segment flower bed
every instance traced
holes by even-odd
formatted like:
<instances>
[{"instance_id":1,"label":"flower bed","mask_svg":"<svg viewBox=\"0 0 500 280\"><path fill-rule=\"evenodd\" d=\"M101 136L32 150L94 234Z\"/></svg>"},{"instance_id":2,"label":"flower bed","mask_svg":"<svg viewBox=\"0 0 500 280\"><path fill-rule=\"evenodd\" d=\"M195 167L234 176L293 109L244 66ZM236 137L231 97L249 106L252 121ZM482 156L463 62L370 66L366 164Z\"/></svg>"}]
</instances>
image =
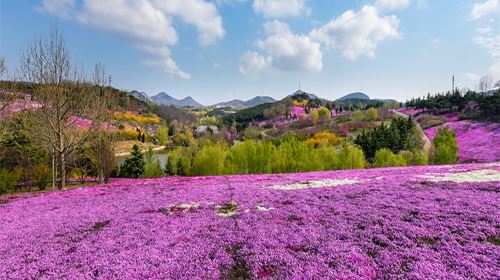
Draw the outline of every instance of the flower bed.
<instances>
[{"instance_id":1,"label":"flower bed","mask_svg":"<svg viewBox=\"0 0 500 280\"><path fill-rule=\"evenodd\" d=\"M442 125L430 128L425 130L425 134L432 140L439 129L445 127L456 132L459 149L459 156L460 162L493 162L500 161L500 124L496 123L475 122L464 120L465 121L448 122Z\"/></svg>"},{"instance_id":2,"label":"flower bed","mask_svg":"<svg viewBox=\"0 0 500 280\"><path fill-rule=\"evenodd\" d=\"M119 180L109 185L19 197L6 197L0 200L0 279L325 279L498 279L500 206L500 163L467 165L400 168L276 175L176 178L148 180Z\"/></svg>"}]
</instances>

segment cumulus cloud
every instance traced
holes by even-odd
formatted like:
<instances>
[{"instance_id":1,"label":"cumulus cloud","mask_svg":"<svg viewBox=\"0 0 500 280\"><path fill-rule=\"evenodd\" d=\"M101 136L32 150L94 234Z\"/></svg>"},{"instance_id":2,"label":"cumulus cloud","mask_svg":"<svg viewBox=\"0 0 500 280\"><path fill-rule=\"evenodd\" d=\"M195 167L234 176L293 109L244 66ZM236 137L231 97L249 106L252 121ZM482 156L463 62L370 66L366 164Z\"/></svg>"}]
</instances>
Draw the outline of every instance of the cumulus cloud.
<instances>
[{"instance_id":1,"label":"cumulus cloud","mask_svg":"<svg viewBox=\"0 0 500 280\"><path fill-rule=\"evenodd\" d=\"M72 12L79 23L101 30L118 34L132 41L136 47L149 57L142 62L146 65L159 67L172 76L184 79L189 79L191 75L182 71L171 57L170 47L176 45L179 39L176 29L172 25L173 20L178 19L195 27L199 34L198 39L199 43L204 46L213 44L219 39L224 37L225 32L222 26L222 19L217 10L215 4L204 0L81 0L82 4L77 8L74 0L42 0L42 10L58 16L61 10L56 7L66 7L66 13Z\"/></svg>"},{"instance_id":2,"label":"cumulus cloud","mask_svg":"<svg viewBox=\"0 0 500 280\"><path fill-rule=\"evenodd\" d=\"M375 4L376 7L382 10L397 10L407 8L410 4L410 0L377 0L377 2Z\"/></svg>"},{"instance_id":3,"label":"cumulus cloud","mask_svg":"<svg viewBox=\"0 0 500 280\"><path fill-rule=\"evenodd\" d=\"M347 11L337 18L320 27L315 29L310 32L310 37L314 40L320 42L328 48L341 50L344 57L351 60L355 60L362 56L374 58L378 44L387 39L401 37L398 30L399 20L395 15L380 17L377 10L374 6L365 6L357 12L351 10Z\"/></svg>"},{"instance_id":4,"label":"cumulus cloud","mask_svg":"<svg viewBox=\"0 0 500 280\"><path fill-rule=\"evenodd\" d=\"M492 76L496 81L500 81L500 61L497 62L489 68L489 71Z\"/></svg>"},{"instance_id":5,"label":"cumulus cloud","mask_svg":"<svg viewBox=\"0 0 500 280\"><path fill-rule=\"evenodd\" d=\"M51 14L54 14L60 17L65 18L69 18L71 14L71 13L74 9L76 3L75 1L77 0L43 0L40 9Z\"/></svg>"},{"instance_id":6,"label":"cumulus cloud","mask_svg":"<svg viewBox=\"0 0 500 280\"><path fill-rule=\"evenodd\" d=\"M500 16L500 1L498 0L487 0L486 2L482 3L477 3L473 5L470 15L472 20L476 20L489 16Z\"/></svg>"},{"instance_id":7,"label":"cumulus cloud","mask_svg":"<svg viewBox=\"0 0 500 280\"><path fill-rule=\"evenodd\" d=\"M255 13L269 18L279 18L295 16L306 15L310 14L310 10L306 3L306 0L254 0L253 4L253 8Z\"/></svg>"},{"instance_id":8,"label":"cumulus cloud","mask_svg":"<svg viewBox=\"0 0 500 280\"><path fill-rule=\"evenodd\" d=\"M275 20L264 23L264 28L267 38L263 40L258 40L255 45L265 54L260 54L256 52L247 52L242 56L241 61L240 72L245 75L252 76L257 76L261 73L277 70L284 71L313 71L318 72L322 70L322 53L320 44L311 40L308 36L294 34L286 23Z\"/></svg>"}]
</instances>

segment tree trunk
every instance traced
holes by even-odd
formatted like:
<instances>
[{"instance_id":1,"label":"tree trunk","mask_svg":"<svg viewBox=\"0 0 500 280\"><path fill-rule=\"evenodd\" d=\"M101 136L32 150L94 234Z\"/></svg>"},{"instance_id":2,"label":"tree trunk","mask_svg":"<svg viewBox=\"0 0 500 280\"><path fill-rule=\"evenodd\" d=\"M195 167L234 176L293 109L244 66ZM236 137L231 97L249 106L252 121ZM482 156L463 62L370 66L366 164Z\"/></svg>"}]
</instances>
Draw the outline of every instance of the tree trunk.
<instances>
[{"instance_id":1,"label":"tree trunk","mask_svg":"<svg viewBox=\"0 0 500 280\"><path fill-rule=\"evenodd\" d=\"M60 189L65 189L66 185L66 161L64 152L63 151L60 155L60 159L61 173L61 178Z\"/></svg>"}]
</instances>

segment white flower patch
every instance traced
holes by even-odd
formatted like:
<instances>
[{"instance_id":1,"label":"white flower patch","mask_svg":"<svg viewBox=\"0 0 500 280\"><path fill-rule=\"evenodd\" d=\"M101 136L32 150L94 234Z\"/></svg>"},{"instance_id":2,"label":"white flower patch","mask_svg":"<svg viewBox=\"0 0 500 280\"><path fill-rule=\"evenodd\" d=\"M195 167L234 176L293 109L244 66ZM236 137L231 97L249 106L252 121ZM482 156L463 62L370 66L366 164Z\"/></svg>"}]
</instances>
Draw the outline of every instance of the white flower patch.
<instances>
[{"instance_id":1,"label":"white flower patch","mask_svg":"<svg viewBox=\"0 0 500 280\"><path fill-rule=\"evenodd\" d=\"M500 181L500 172L495 170L487 169L485 170L480 170L458 173L432 173L425 175L418 176L424 178L425 178L432 182L446 182L444 181L451 182L461 183L472 182L470 183L493 182Z\"/></svg>"},{"instance_id":2,"label":"white flower patch","mask_svg":"<svg viewBox=\"0 0 500 280\"><path fill-rule=\"evenodd\" d=\"M191 209L198 209L200 205L199 203L182 203L184 204L173 205L167 208L163 208L165 209L163 210L169 214L172 214L180 212L188 213Z\"/></svg>"},{"instance_id":3,"label":"white flower patch","mask_svg":"<svg viewBox=\"0 0 500 280\"><path fill-rule=\"evenodd\" d=\"M267 207L259 205L257 205L256 208L256 210L262 212L266 212L274 209L276 208L271 207Z\"/></svg>"},{"instance_id":4,"label":"white flower patch","mask_svg":"<svg viewBox=\"0 0 500 280\"><path fill-rule=\"evenodd\" d=\"M276 190L297 190L315 188L332 187L342 185L348 185L355 184L361 182L356 179L326 179L324 180L318 180L304 183L300 183L285 185L276 185L269 187Z\"/></svg>"}]
</instances>

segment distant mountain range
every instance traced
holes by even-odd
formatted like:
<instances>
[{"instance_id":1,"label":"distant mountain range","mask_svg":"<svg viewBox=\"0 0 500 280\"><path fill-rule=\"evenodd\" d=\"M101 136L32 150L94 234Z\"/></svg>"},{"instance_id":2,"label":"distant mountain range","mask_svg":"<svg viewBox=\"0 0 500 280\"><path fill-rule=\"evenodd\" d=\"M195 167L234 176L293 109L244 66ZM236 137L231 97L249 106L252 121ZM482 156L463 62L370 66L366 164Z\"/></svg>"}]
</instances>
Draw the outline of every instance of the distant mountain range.
<instances>
[{"instance_id":1,"label":"distant mountain range","mask_svg":"<svg viewBox=\"0 0 500 280\"><path fill-rule=\"evenodd\" d=\"M177 99L164 92L161 92L156 95L150 98L154 103L166 105L173 105L179 107L188 107L199 108L204 107L204 106L193 99L193 98L189 96L185 98L181 99Z\"/></svg>"},{"instance_id":2,"label":"distant mountain range","mask_svg":"<svg viewBox=\"0 0 500 280\"><path fill-rule=\"evenodd\" d=\"M245 101L237 99L226 102L223 102L212 105L212 107L231 107L235 109L243 109L267 103L273 103L277 101L273 98L268 96L258 96L246 101Z\"/></svg>"}]
</instances>

